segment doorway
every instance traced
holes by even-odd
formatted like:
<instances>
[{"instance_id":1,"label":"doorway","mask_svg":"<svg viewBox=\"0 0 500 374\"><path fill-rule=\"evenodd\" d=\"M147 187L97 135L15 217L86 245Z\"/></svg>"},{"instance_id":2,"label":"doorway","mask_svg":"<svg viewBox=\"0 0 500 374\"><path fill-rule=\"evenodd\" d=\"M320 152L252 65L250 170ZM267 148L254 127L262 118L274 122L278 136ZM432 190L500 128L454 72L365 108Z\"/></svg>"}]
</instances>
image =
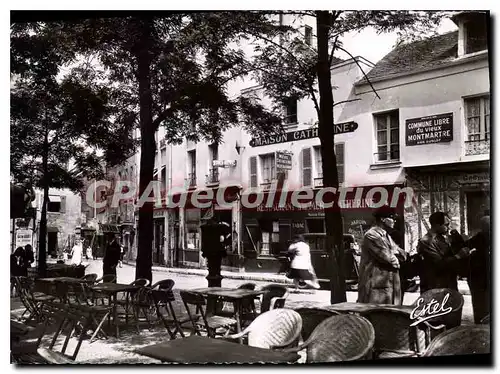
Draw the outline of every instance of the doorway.
<instances>
[{"instance_id":1,"label":"doorway","mask_svg":"<svg viewBox=\"0 0 500 374\"><path fill-rule=\"evenodd\" d=\"M490 208L490 195L489 191L467 191L466 194L467 205L466 209L467 217L467 227L469 236L473 235L479 231L480 227L480 220Z\"/></svg>"},{"instance_id":2,"label":"doorway","mask_svg":"<svg viewBox=\"0 0 500 374\"><path fill-rule=\"evenodd\" d=\"M152 262L156 264L163 265L164 263L163 255L164 243L164 217L158 219L154 219L154 250L153 255Z\"/></svg>"},{"instance_id":3,"label":"doorway","mask_svg":"<svg viewBox=\"0 0 500 374\"><path fill-rule=\"evenodd\" d=\"M58 242L56 241L58 240L57 236L58 232L48 232L47 239L47 250L50 257L55 258L57 257Z\"/></svg>"}]
</instances>

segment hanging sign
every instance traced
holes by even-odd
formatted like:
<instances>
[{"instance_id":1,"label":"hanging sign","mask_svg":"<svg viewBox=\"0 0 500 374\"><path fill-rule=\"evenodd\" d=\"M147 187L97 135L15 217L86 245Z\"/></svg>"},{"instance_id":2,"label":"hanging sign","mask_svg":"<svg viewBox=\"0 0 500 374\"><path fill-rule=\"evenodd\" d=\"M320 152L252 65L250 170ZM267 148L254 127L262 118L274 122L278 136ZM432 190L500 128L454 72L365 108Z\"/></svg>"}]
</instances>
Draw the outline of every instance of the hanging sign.
<instances>
[{"instance_id":1,"label":"hanging sign","mask_svg":"<svg viewBox=\"0 0 500 374\"><path fill-rule=\"evenodd\" d=\"M213 160L212 166L215 167L224 167L222 168L236 167L237 163L236 160Z\"/></svg>"},{"instance_id":2,"label":"hanging sign","mask_svg":"<svg viewBox=\"0 0 500 374\"><path fill-rule=\"evenodd\" d=\"M16 247L23 247L28 244L32 245L32 231L30 230L17 230L16 233Z\"/></svg>"},{"instance_id":3,"label":"hanging sign","mask_svg":"<svg viewBox=\"0 0 500 374\"><path fill-rule=\"evenodd\" d=\"M292 168L292 154L288 153L280 152L276 152L276 168L280 170L291 170Z\"/></svg>"},{"instance_id":4,"label":"hanging sign","mask_svg":"<svg viewBox=\"0 0 500 374\"><path fill-rule=\"evenodd\" d=\"M428 144L446 142L451 142L453 139L453 113L448 113L431 116L411 119L406 120L406 146L410 146Z\"/></svg>"},{"instance_id":5,"label":"hanging sign","mask_svg":"<svg viewBox=\"0 0 500 374\"><path fill-rule=\"evenodd\" d=\"M317 127L308 129L289 132L281 134L267 136L258 138L254 138L250 140L249 145L252 147L256 147L289 142L310 139L315 138L319 136L319 131ZM334 134L341 134L345 133L354 132L358 128L358 124L355 122L347 122L345 123L334 124Z\"/></svg>"}]
</instances>

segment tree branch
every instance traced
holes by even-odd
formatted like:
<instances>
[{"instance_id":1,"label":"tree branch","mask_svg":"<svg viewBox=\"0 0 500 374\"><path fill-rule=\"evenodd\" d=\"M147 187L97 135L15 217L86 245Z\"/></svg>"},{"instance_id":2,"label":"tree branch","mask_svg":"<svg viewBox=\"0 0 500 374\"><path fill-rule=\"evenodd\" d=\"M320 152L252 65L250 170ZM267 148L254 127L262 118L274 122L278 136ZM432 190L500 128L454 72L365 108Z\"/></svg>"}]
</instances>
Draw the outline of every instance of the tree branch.
<instances>
[{"instance_id":1,"label":"tree branch","mask_svg":"<svg viewBox=\"0 0 500 374\"><path fill-rule=\"evenodd\" d=\"M334 106L350 102L359 101L362 99L358 98L357 99L353 99L347 100L339 101L335 103L334 103L333 107L336 107Z\"/></svg>"},{"instance_id":2,"label":"tree branch","mask_svg":"<svg viewBox=\"0 0 500 374\"><path fill-rule=\"evenodd\" d=\"M354 61L357 64L364 76L364 77L370 85L377 98L381 99L371 82L367 76L359 63L352 55L352 54L345 49L341 47L336 47L339 49L343 51L349 55Z\"/></svg>"},{"instance_id":3,"label":"tree branch","mask_svg":"<svg viewBox=\"0 0 500 374\"><path fill-rule=\"evenodd\" d=\"M337 45L338 37L336 37L334 43L332 47L332 49L329 59L329 66L331 66L334 55L335 49L336 51Z\"/></svg>"}]
</instances>

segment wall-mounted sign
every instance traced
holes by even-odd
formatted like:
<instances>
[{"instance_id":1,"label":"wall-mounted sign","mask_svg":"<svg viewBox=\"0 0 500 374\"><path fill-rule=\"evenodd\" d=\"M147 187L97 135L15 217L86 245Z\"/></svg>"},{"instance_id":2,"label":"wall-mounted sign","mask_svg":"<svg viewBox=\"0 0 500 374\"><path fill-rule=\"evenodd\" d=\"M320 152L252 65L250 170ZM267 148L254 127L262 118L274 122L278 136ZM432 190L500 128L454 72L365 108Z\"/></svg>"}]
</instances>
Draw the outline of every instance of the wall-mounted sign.
<instances>
[{"instance_id":1,"label":"wall-mounted sign","mask_svg":"<svg viewBox=\"0 0 500 374\"><path fill-rule=\"evenodd\" d=\"M213 160L213 167L224 167L222 168L236 167L237 161L235 160Z\"/></svg>"},{"instance_id":2,"label":"wall-mounted sign","mask_svg":"<svg viewBox=\"0 0 500 374\"><path fill-rule=\"evenodd\" d=\"M291 170L292 168L292 154L288 153L280 152L276 152L276 168L280 170Z\"/></svg>"},{"instance_id":3,"label":"wall-mounted sign","mask_svg":"<svg viewBox=\"0 0 500 374\"><path fill-rule=\"evenodd\" d=\"M16 247L23 247L28 244L32 245L32 231L30 230L17 230L16 233Z\"/></svg>"},{"instance_id":4,"label":"wall-mounted sign","mask_svg":"<svg viewBox=\"0 0 500 374\"><path fill-rule=\"evenodd\" d=\"M256 147L269 145L302 140L315 138L319 136L319 131L317 127L312 129L301 130L274 135L267 136L259 138L254 138L248 143L252 147ZM348 122L344 123L334 124L334 134L339 134L353 132L358 128L358 124L355 122Z\"/></svg>"},{"instance_id":5,"label":"wall-mounted sign","mask_svg":"<svg viewBox=\"0 0 500 374\"><path fill-rule=\"evenodd\" d=\"M451 142L453 139L453 113L446 113L437 115L406 120L406 146L410 146L446 142Z\"/></svg>"},{"instance_id":6,"label":"wall-mounted sign","mask_svg":"<svg viewBox=\"0 0 500 374\"><path fill-rule=\"evenodd\" d=\"M479 173L469 173L461 175L458 178L458 182L462 184L483 183L489 183L491 179L490 177L490 173L488 172L483 172Z\"/></svg>"}]
</instances>

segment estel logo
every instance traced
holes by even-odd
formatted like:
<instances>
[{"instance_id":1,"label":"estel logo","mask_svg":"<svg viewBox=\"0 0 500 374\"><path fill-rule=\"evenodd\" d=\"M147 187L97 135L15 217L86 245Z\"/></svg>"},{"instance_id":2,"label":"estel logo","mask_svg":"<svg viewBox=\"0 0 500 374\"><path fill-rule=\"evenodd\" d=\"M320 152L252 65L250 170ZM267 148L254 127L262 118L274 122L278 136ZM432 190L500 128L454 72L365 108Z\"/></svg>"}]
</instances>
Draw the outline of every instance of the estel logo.
<instances>
[{"instance_id":1,"label":"estel logo","mask_svg":"<svg viewBox=\"0 0 500 374\"><path fill-rule=\"evenodd\" d=\"M416 307L412 311L410 315L410 320L416 320L409 326L415 326L422 322L436 317L445 315L451 313L453 309L451 306L447 307L446 308L446 304L451 294L447 293L443 298L441 302L438 301L433 298L431 301L424 305L424 300L421 296L417 300Z\"/></svg>"}]
</instances>

